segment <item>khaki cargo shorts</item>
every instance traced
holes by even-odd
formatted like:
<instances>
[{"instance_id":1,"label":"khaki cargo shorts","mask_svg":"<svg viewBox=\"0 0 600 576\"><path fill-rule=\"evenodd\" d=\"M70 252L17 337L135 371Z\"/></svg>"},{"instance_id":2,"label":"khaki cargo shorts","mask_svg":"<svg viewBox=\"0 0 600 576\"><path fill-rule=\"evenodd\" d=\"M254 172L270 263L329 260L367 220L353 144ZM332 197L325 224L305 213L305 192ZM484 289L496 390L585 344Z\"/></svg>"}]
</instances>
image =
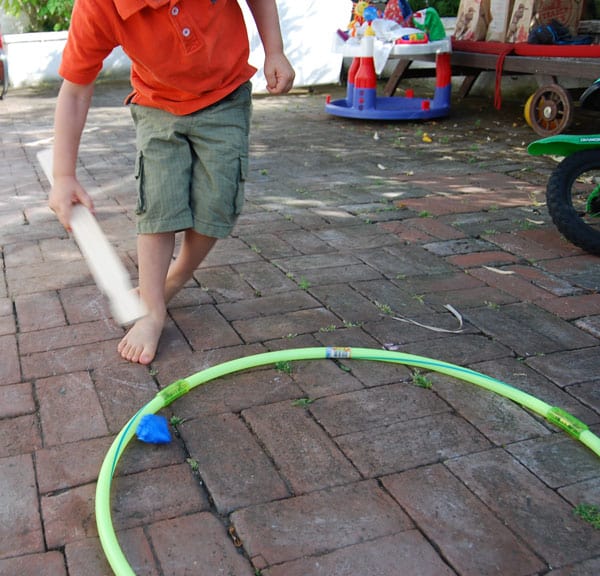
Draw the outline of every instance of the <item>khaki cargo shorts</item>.
<instances>
[{"instance_id":1,"label":"khaki cargo shorts","mask_svg":"<svg viewBox=\"0 0 600 576\"><path fill-rule=\"evenodd\" d=\"M204 235L221 239L229 235L241 211L244 200L244 184L248 167L248 140L251 112L251 85L248 81L224 99L207 108L188 115L177 116L161 110L132 104L130 108L136 129L137 154L135 171L138 193L136 213L138 233L144 234L179 231L191 228Z\"/></svg>"}]
</instances>

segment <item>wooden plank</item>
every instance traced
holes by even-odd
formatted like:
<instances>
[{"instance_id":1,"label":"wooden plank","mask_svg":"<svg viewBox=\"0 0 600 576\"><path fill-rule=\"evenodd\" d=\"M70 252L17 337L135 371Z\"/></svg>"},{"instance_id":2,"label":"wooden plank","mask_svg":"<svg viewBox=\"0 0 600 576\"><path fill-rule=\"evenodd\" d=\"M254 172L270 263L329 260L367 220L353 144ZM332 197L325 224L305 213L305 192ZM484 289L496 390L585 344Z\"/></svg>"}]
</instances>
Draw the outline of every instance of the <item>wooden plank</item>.
<instances>
[{"instance_id":1,"label":"wooden plank","mask_svg":"<svg viewBox=\"0 0 600 576\"><path fill-rule=\"evenodd\" d=\"M592 58L557 58L508 55L504 59L503 73L541 74L553 76L559 76L594 80L600 76L600 59ZM494 54L463 52L453 52L451 56L451 62L454 76L454 67L481 70L495 70L498 56Z\"/></svg>"},{"instance_id":2,"label":"wooden plank","mask_svg":"<svg viewBox=\"0 0 600 576\"><path fill-rule=\"evenodd\" d=\"M507 55L504 60L502 72L505 75L534 75L539 86L550 83L559 83L560 77L595 81L600 75L600 58L576 58L534 57L515 55ZM451 55L452 77L465 76L459 92L459 97L463 98L467 96L482 71L495 71L499 55L473 52L453 51ZM384 89L384 95L392 97L403 78L435 77L436 72L435 67L427 68L410 68L411 60L399 59L397 64ZM419 60L430 60L420 56Z\"/></svg>"},{"instance_id":3,"label":"wooden plank","mask_svg":"<svg viewBox=\"0 0 600 576\"><path fill-rule=\"evenodd\" d=\"M396 65L394 70L390 76L387 82L383 91L383 95L387 97L393 96L401 80L405 75L412 62L411 60L405 59L399 59Z\"/></svg>"},{"instance_id":4,"label":"wooden plank","mask_svg":"<svg viewBox=\"0 0 600 576\"><path fill-rule=\"evenodd\" d=\"M87 262L93 277L100 290L106 295L110 302L114 319L122 325L131 324L148 313L138 295L133 289L128 272L117 253L104 234L96 219L83 204L75 204L72 208L70 224L72 231L82 254ZM53 184L52 160L52 148L38 152L38 160L49 182Z\"/></svg>"},{"instance_id":5,"label":"wooden plank","mask_svg":"<svg viewBox=\"0 0 600 576\"><path fill-rule=\"evenodd\" d=\"M462 99L466 97L469 93L473 85L479 76L479 71L474 74L470 75L466 75L463 81L459 90L458 97Z\"/></svg>"}]
</instances>

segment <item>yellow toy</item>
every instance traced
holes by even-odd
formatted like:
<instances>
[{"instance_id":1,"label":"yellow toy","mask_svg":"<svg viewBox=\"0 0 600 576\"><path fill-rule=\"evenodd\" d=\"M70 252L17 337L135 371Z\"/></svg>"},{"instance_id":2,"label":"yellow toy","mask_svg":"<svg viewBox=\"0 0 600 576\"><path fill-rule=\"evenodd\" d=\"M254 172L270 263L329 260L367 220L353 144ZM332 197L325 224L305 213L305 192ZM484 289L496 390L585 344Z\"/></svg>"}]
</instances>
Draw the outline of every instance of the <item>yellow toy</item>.
<instances>
[{"instance_id":1,"label":"yellow toy","mask_svg":"<svg viewBox=\"0 0 600 576\"><path fill-rule=\"evenodd\" d=\"M351 37L356 37L358 28L364 24L365 20L364 15L364 11L371 5L369 1L363 0L359 0L355 5L353 9L353 17L351 21L348 26L348 29Z\"/></svg>"}]
</instances>

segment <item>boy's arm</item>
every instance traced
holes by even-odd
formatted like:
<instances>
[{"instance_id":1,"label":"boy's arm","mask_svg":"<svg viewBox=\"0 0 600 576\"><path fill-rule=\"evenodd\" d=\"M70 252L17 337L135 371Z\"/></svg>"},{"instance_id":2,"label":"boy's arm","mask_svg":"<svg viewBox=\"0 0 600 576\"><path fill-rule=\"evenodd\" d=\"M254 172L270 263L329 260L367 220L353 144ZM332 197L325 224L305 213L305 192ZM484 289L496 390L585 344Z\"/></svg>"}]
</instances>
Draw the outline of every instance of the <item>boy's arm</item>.
<instances>
[{"instance_id":1,"label":"boy's arm","mask_svg":"<svg viewBox=\"0 0 600 576\"><path fill-rule=\"evenodd\" d=\"M255 21L260 38L264 48L265 54L264 72L267 83L267 90L273 94L281 94L289 91L292 87L295 75L294 71L285 55L276 2L275 0L246 0Z\"/></svg>"},{"instance_id":2,"label":"boy's arm","mask_svg":"<svg viewBox=\"0 0 600 576\"><path fill-rule=\"evenodd\" d=\"M59 92L55 113L54 135L53 174L53 183L49 197L49 205L65 228L70 231L70 225L71 205L81 203L93 211L93 203L91 198L79 183L76 177L76 163L81 136L86 120L94 88L93 83L88 85L80 85L64 80Z\"/></svg>"}]
</instances>

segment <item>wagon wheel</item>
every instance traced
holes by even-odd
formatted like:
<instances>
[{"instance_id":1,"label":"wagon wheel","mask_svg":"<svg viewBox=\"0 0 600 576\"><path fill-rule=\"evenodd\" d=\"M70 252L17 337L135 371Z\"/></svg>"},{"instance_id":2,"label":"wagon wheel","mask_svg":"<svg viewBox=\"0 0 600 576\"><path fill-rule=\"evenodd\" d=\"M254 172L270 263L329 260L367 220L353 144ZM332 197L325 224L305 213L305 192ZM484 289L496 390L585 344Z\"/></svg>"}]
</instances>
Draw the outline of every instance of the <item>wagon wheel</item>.
<instances>
[{"instance_id":1,"label":"wagon wheel","mask_svg":"<svg viewBox=\"0 0 600 576\"><path fill-rule=\"evenodd\" d=\"M560 86L556 84L551 84L539 88L528 100L525 109L525 117L528 123L537 134L543 137L559 134L570 125L573 117L573 103L570 94Z\"/></svg>"}]
</instances>

